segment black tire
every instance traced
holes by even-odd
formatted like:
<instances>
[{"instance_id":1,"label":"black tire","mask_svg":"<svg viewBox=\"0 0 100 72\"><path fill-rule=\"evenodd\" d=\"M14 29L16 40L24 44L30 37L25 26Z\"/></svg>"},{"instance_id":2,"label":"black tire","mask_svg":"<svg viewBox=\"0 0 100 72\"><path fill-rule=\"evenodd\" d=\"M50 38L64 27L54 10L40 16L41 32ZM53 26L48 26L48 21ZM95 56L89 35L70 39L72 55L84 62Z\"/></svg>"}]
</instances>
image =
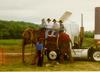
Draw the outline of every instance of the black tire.
<instances>
[{"instance_id":1,"label":"black tire","mask_svg":"<svg viewBox=\"0 0 100 72\"><path fill-rule=\"evenodd\" d=\"M58 60L59 56L59 52L56 50L57 51L51 50L53 51L47 51L47 58L50 60Z\"/></svg>"},{"instance_id":2,"label":"black tire","mask_svg":"<svg viewBox=\"0 0 100 72\"><path fill-rule=\"evenodd\" d=\"M96 50L92 52L91 59L93 61L100 61L100 50Z\"/></svg>"}]
</instances>

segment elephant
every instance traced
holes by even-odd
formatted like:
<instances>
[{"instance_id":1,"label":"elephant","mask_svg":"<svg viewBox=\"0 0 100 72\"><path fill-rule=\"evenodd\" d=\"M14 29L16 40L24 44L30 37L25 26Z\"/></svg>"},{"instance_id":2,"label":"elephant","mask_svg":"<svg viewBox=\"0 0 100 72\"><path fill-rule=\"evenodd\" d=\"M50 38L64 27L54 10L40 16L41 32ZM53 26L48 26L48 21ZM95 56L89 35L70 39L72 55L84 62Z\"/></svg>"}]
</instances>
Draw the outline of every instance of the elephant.
<instances>
[{"instance_id":1,"label":"elephant","mask_svg":"<svg viewBox=\"0 0 100 72\"><path fill-rule=\"evenodd\" d=\"M65 58L64 60L65 56L66 53L67 55L67 56L70 62L73 62L73 60L71 52L71 48L70 47L71 43L72 43L70 38L69 35L62 31L59 31L58 35L56 37L52 36L49 34L51 36L47 38L47 42L45 43L47 43L45 47L48 49L46 49L47 51L47 56L49 60L56 60L60 62L60 63L64 63ZM55 34L56 36L56 33Z\"/></svg>"},{"instance_id":2,"label":"elephant","mask_svg":"<svg viewBox=\"0 0 100 72\"><path fill-rule=\"evenodd\" d=\"M44 28L37 30L32 29L34 28L26 28L22 34L22 62L25 63L25 49L26 45L31 44L32 44L32 48L34 43L35 46L38 38L42 38L43 42L44 43L45 38L44 40L45 36L44 38L45 33L44 35L45 31L44 33L45 29Z\"/></svg>"},{"instance_id":3,"label":"elephant","mask_svg":"<svg viewBox=\"0 0 100 72\"><path fill-rule=\"evenodd\" d=\"M59 61L60 59L60 63L64 63L64 56L67 52L68 58L69 56L69 61L72 62L73 62L73 58L71 52L70 43L71 45L71 40L68 34L64 33L65 32L60 32L59 35L58 45L59 47L60 55L59 59L60 57Z\"/></svg>"},{"instance_id":4,"label":"elephant","mask_svg":"<svg viewBox=\"0 0 100 72\"><path fill-rule=\"evenodd\" d=\"M59 53L60 53L59 57L59 61L60 63L64 63L64 55L66 52L69 58L70 62L73 62L73 59L71 53L70 45L71 39L70 40L69 35L62 31L59 31L58 33L59 37L55 36L57 37L52 37L52 36L47 38L46 40L45 37L46 29L45 28L41 28L38 30L33 30L32 28L28 28L23 32L22 36L23 40L22 51L22 59L23 63L25 63L24 54L25 50L25 46L28 44L33 44L31 45L36 44L38 38L42 38L43 42L45 48L48 48L45 50L49 50L52 49L50 50L54 49L55 50L59 48ZM50 42L50 40L51 40L54 39L54 41ZM54 44L54 45L51 44L55 43ZM52 48L53 47L55 48Z\"/></svg>"}]
</instances>

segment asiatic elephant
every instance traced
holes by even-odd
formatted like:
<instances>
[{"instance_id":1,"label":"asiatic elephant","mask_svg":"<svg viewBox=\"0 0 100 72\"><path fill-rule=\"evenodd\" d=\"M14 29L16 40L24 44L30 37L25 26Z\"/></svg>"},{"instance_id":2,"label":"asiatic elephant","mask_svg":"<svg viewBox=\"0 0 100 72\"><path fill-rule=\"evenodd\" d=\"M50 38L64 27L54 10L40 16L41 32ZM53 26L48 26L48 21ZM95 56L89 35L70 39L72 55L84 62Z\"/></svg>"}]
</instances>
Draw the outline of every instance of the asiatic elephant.
<instances>
[{"instance_id":1,"label":"asiatic elephant","mask_svg":"<svg viewBox=\"0 0 100 72\"><path fill-rule=\"evenodd\" d=\"M71 40L68 34L64 33L65 32L60 32L59 35L58 45L59 47L60 55L59 59L60 57L60 63L64 63L64 56L66 53L69 58L69 61L72 62L73 62L73 58L72 57L70 45L71 45Z\"/></svg>"},{"instance_id":2,"label":"asiatic elephant","mask_svg":"<svg viewBox=\"0 0 100 72\"><path fill-rule=\"evenodd\" d=\"M58 35L54 37L55 36L49 35L51 36L47 38L47 43L45 47L47 48L47 56L49 60L57 60L61 63L64 63L64 57L66 53L68 57L70 62L73 62L73 59L71 54L71 50L70 46L71 40L69 36L69 35L62 31L61 32L60 31Z\"/></svg>"},{"instance_id":3,"label":"asiatic elephant","mask_svg":"<svg viewBox=\"0 0 100 72\"><path fill-rule=\"evenodd\" d=\"M33 43L35 45L37 41L38 38L42 38L42 39L44 43L45 38L44 40L45 36L44 38L45 34L43 33L45 33L45 29L43 29L35 30L31 28L27 28L27 30L26 28L22 34L22 62L25 63L25 49L26 45L31 44L32 44L33 47Z\"/></svg>"},{"instance_id":4,"label":"asiatic elephant","mask_svg":"<svg viewBox=\"0 0 100 72\"><path fill-rule=\"evenodd\" d=\"M44 47L47 48L48 51L57 50L58 53L59 51L59 59L60 63L64 63L64 56L66 52L69 58L70 62L74 61L73 60L71 53L70 44L71 41L68 35L69 34L67 34L64 32L58 32L58 36L54 37L51 36L46 39L45 38L45 33L46 29L43 28L38 30L34 30L31 28L29 28L25 30L22 35L23 40L22 55L22 60L24 64L25 60L24 58L25 54L24 56L25 49L25 46L28 44L36 44L37 40L37 38L42 38L44 43ZM55 54L54 52L53 54Z\"/></svg>"}]
</instances>

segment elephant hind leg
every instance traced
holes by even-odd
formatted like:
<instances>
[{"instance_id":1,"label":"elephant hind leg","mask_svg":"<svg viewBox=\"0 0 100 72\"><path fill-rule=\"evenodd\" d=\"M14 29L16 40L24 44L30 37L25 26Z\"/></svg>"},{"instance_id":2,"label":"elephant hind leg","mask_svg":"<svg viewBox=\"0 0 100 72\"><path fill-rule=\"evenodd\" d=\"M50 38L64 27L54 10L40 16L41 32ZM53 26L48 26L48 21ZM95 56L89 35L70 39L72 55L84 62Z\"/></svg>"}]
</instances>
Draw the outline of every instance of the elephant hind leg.
<instances>
[{"instance_id":1,"label":"elephant hind leg","mask_svg":"<svg viewBox=\"0 0 100 72\"><path fill-rule=\"evenodd\" d=\"M63 65L64 61L65 50L66 49L62 48L60 50L60 58L59 56L60 61L59 59L60 63L62 63Z\"/></svg>"},{"instance_id":2,"label":"elephant hind leg","mask_svg":"<svg viewBox=\"0 0 100 72\"><path fill-rule=\"evenodd\" d=\"M61 53L59 62L62 64L64 63L64 55L62 54Z\"/></svg>"},{"instance_id":3,"label":"elephant hind leg","mask_svg":"<svg viewBox=\"0 0 100 72\"><path fill-rule=\"evenodd\" d=\"M70 63L73 63L74 61L74 60L71 53L71 50L70 47L67 51L67 56L68 54Z\"/></svg>"}]
</instances>

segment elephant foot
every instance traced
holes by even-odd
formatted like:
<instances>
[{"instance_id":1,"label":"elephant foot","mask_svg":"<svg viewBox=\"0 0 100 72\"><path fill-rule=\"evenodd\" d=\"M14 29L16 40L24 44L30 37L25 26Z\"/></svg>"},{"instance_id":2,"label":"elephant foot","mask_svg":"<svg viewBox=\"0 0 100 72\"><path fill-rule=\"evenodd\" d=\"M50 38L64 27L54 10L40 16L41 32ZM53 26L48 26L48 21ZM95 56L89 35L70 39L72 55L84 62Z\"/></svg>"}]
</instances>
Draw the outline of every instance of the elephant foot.
<instances>
[{"instance_id":1,"label":"elephant foot","mask_svg":"<svg viewBox=\"0 0 100 72\"><path fill-rule=\"evenodd\" d=\"M70 63L74 63L74 61L70 61Z\"/></svg>"},{"instance_id":2,"label":"elephant foot","mask_svg":"<svg viewBox=\"0 0 100 72\"><path fill-rule=\"evenodd\" d=\"M59 62L60 64L64 64L64 59L61 55Z\"/></svg>"},{"instance_id":3,"label":"elephant foot","mask_svg":"<svg viewBox=\"0 0 100 72\"><path fill-rule=\"evenodd\" d=\"M74 63L74 59L70 59L69 63L70 61L70 63Z\"/></svg>"},{"instance_id":4,"label":"elephant foot","mask_svg":"<svg viewBox=\"0 0 100 72\"><path fill-rule=\"evenodd\" d=\"M59 62L55 61L52 61L52 65L59 65Z\"/></svg>"},{"instance_id":5,"label":"elephant foot","mask_svg":"<svg viewBox=\"0 0 100 72\"><path fill-rule=\"evenodd\" d=\"M31 65L35 65L37 63L31 63Z\"/></svg>"},{"instance_id":6,"label":"elephant foot","mask_svg":"<svg viewBox=\"0 0 100 72\"><path fill-rule=\"evenodd\" d=\"M49 64L44 65L47 67L51 66L51 64L47 63Z\"/></svg>"},{"instance_id":7,"label":"elephant foot","mask_svg":"<svg viewBox=\"0 0 100 72\"><path fill-rule=\"evenodd\" d=\"M60 64L64 64L64 60L60 60L59 62Z\"/></svg>"},{"instance_id":8,"label":"elephant foot","mask_svg":"<svg viewBox=\"0 0 100 72\"><path fill-rule=\"evenodd\" d=\"M23 64L25 64L25 61L22 61Z\"/></svg>"},{"instance_id":9,"label":"elephant foot","mask_svg":"<svg viewBox=\"0 0 100 72\"><path fill-rule=\"evenodd\" d=\"M58 65L61 63L57 62L55 63Z\"/></svg>"}]
</instances>

